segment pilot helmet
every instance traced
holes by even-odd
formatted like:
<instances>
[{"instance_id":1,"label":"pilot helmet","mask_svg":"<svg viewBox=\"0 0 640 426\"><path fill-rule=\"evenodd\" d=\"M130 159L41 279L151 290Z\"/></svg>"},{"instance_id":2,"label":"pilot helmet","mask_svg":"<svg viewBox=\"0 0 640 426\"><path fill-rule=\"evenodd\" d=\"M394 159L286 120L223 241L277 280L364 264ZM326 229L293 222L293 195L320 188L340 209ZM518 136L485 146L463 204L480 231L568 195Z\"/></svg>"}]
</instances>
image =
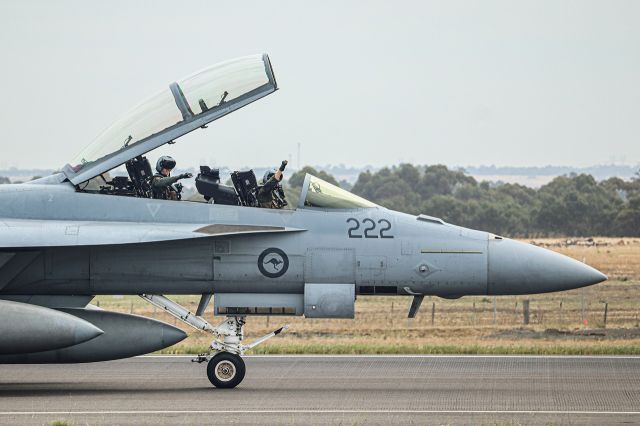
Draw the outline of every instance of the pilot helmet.
<instances>
[{"instance_id":1,"label":"pilot helmet","mask_svg":"<svg viewBox=\"0 0 640 426\"><path fill-rule=\"evenodd\" d=\"M274 177L275 173L273 170L267 170L264 175L263 178L263 184L265 184L270 180L273 175Z\"/></svg>"},{"instance_id":2,"label":"pilot helmet","mask_svg":"<svg viewBox=\"0 0 640 426\"><path fill-rule=\"evenodd\" d=\"M157 161L156 165L156 169L158 173L161 173L162 169L167 169L171 170L176 166L176 162L172 157L168 156L161 156Z\"/></svg>"}]
</instances>

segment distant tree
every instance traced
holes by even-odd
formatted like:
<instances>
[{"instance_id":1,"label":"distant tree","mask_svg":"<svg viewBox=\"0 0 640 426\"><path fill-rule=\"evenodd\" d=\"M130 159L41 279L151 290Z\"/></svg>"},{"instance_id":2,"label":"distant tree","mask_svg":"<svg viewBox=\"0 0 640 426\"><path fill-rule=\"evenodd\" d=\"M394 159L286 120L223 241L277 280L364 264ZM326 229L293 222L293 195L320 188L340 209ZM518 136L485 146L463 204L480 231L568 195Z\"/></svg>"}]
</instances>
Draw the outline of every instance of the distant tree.
<instances>
[{"instance_id":1,"label":"distant tree","mask_svg":"<svg viewBox=\"0 0 640 426\"><path fill-rule=\"evenodd\" d=\"M463 186L468 185L474 186L478 184L473 177L465 175L464 171L460 170L456 171L450 170L444 165L434 165L426 167L419 189L419 193L425 198L438 194L445 195L450 195L457 189Z\"/></svg>"},{"instance_id":2,"label":"distant tree","mask_svg":"<svg viewBox=\"0 0 640 426\"><path fill-rule=\"evenodd\" d=\"M11 183L10 179L6 177L0 176L0 184L9 184Z\"/></svg>"},{"instance_id":3,"label":"distant tree","mask_svg":"<svg viewBox=\"0 0 640 426\"><path fill-rule=\"evenodd\" d=\"M623 203L617 194L608 191L605 185L599 185L591 175L580 174L582 175L564 176L556 178L546 185L540 188L538 195L540 201L538 209L534 213L537 228L544 233L581 236L596 235L610 235L614 229L612 225L617 212Z\"/></svg>"},{"instance_id":4,"label":"distant tree","mask_svg":"<svg viewBox=\"0 0 640 426\"><path fill-rule=\"evenodd\" d=\"M554 235L580 236L595 235L638 235L640 231L640 178L627 181L616 178L608 179L599 183L590 175L580 174L559 177L537 190L516 184L491 184L487 182L478 182L462 170L451 170L442 165L419 167L408 164L402 164L396 167L380 169L376 174L369 171L361 173L351 191L382 206L412 214L423 213L439 217L448 222L509 236Z\"/></svg>"},{"instance_id":5,"label":"distant tree","mask_svg":"<svg viewBox=\"0 0 640 426\"><path fill-rule=\"evenodd\" d=\"M408 184L414 191L418 192L420 188L421 184L421 178L419 169L414 166L410 164L400 164L396 170L396 174L400 179Z\"/></svg>"},{"instance_id":6,"label":"distant tree","mask_svg":"<svg viewBox=\"0 0 640 426\"><path fill-rule=\"evenodd\" d=\"M420 182L419 175L415 175L415 167L408 165L402 165L397 168L384 168L373 174L368 171L360 174L358 179L352 189L354 193L388 208L399 209L408 213L417 214L421 212L421 198L416 189ZM416 184L415 178L419 179Z\"/></svg>"},{"instance_id":7,"label":"distant tree","mask_svg":"<svg viewBox=\"0 0 640 426\"><path fill-rule=\"evenodd\" d=\"M454 223L463 226L471 226L470 213L473 209L475 207L476 201L470 202L464 202L450 195L435 195L424 201L422 210L426 214L442 218L445 222Z\"/></svg>"},{"instance_id":8,"label":"distant tree","mask_svg":"<svg viewBox=\"0 0 640 426\"><path fill-rule=\"evenodd\" d=\"M618 236L632 236L636 237L640 236L640 197L635 197L630 199L628 203L617 213L615 220L615 230Z\"/></svg>"},{"instance_id":9,"label":"distant tree","mask_svg":"<svg viewBox=\"0 0 640 426\"><path fill-rule=\"evenodd\" d=\"M614 220L614 225L615 233L619 236L631 236L636 237L640 236L640 197L635 197L630 199L628 203L618 212Z\"/></svg>"},{"instance_id":10,"label":"distant tree","mask_svg":"<svg viewBox=\"0 0 640 426\"><path fill-rule=\"evenodd\" d=\"M353 184L344 179L343 179L339 181L339 186L343 189L348 190L346 191L351 191L353 187Z\"/></svg>"}]
</instances>

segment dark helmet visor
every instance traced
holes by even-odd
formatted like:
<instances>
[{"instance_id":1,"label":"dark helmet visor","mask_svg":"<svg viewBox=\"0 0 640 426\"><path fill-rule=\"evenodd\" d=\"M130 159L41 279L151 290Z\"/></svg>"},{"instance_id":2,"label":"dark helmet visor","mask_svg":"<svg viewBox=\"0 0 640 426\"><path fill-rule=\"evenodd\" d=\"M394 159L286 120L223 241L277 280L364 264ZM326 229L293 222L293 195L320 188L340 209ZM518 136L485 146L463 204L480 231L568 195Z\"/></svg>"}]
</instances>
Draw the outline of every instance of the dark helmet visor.
<instances>
[{"instance_id":1,"label":"dark helmet visor","mask_svg":"<svg viewBox=\"0 0 640 426\"><path fill-rule=\"evenodd\" d=\"M175 168L176 164L176 161L172 159L163 159L161 162L161 167L164 168L171 170L171 169Z\"/></svg>"},{"instance_id":2,"label":"dark helmet visor","mask_svg":"<svg viewBox=\"0 0 640 426\"><path fill-rule=\"evenodd\" d=\"M273 171L269 170L267 170L263 176L263 184L266 184L272 176L274 176L275 173Z\"/></svg>"}]
</instances>

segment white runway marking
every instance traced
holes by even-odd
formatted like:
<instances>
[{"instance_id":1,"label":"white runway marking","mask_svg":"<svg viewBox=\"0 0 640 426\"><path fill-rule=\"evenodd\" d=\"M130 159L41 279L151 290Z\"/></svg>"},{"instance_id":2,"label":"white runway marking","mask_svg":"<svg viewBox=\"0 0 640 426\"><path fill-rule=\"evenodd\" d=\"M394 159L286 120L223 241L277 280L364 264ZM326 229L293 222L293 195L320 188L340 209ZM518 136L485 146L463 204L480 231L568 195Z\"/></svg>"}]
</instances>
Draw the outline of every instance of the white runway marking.
<instances>
[{"instance_id":1,"label":"white runway marking","mask_svg":"<svg viewBox=\"0 0 640 426\"><path fill-rule=\"evenodd\" d=\"M363 354L353 355L347 354L343 355L339 354L334 355L292 354L276 354L272 355L246 355L242 358L516 358L525 359L529 358L536 359L636 359L640 360L640 355L539 355L446 355L414 354L401 355L391 354ZM141 355L134 358L194 358L198 355Z\"/></svg>"},{"instance_id":2,"label":"white runway marking","mask_svg":"<svg viewBox=\"0 0 640 426\"><path fill-rule=\"evenodd\" d=\"M105 415L109 414L116 415L129 415L176 414L285 414L289 413L294 414L407 414L538 414L561 415L640 415L640 411L587 411L555 410L288 410L179 410L135 411L133 410L127 411L26 411L0 412L0 415Z\"/></svg>"}]
</instances>

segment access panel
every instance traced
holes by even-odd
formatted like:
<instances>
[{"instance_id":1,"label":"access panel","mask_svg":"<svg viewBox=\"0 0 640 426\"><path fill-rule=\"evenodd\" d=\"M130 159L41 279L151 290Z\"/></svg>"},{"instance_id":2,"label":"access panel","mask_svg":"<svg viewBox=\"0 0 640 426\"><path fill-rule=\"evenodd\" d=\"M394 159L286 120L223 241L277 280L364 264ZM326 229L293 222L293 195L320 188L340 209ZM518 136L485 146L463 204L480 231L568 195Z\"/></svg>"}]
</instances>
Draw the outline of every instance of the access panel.
<instances>
[{"instance_id":1,"label":"access panel","mask_svg":"<svg viewBox=\"0 0 640 426\"><path fill-rule=\"evenodd\" d=\"M352 319L355 315L355 284L323 284L321 283L313 284L305 283L304 302L304 313L306 318L347 318Z\"/></svg>"}]
</instances>

